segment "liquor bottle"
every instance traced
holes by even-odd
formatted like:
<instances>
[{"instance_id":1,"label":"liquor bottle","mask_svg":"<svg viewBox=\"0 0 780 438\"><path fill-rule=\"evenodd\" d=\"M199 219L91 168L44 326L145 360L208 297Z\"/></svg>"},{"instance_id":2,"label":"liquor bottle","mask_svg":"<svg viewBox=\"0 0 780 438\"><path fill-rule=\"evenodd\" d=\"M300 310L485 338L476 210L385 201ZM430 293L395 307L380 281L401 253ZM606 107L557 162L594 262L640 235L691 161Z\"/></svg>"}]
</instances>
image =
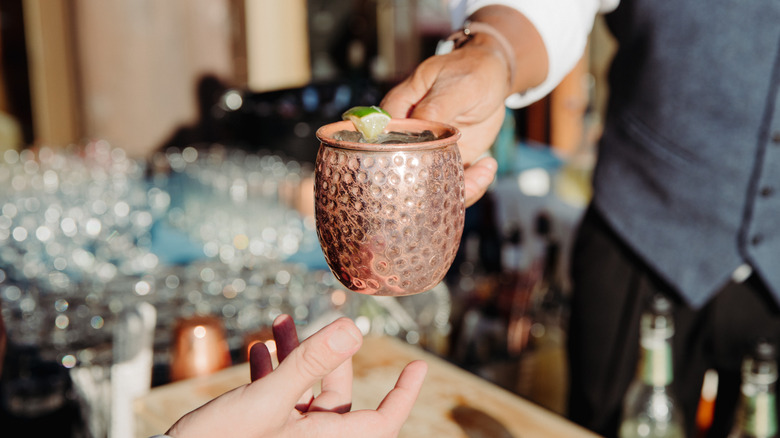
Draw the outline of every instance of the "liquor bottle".
<instances>
[{"instance_id":1,"label":"liquor bottle","mask_svg":"<svg viewBox=\"0 0 780 438\"><path fill-rule=\"evenodd\" d=\"M776 347L771 343L765 340L760 340L756 344L752 353L743 360L742 371L741 397L739 402L734 425L729 438L764 438L777 437L778 433L775 386L778 376L776 357Z\"/></svg>"},{"instance_id":2,"label":"liquor bottle","mask_svg":"<svg viewBox=\"0 0 780 438\"><path fill-rule=\"evenodd\" d=\"M640 322L640 345L641 359L636 377L630 385L623 402L622 418L619 433L620 438L647 437L685 437L684 422L679 403L670 388L673 380L673 362L671 342L674 331L674 325L671 313L671 302L663 296L655 295L650 301L649 308L642 314Z\"/></svg>"}]
</instances>

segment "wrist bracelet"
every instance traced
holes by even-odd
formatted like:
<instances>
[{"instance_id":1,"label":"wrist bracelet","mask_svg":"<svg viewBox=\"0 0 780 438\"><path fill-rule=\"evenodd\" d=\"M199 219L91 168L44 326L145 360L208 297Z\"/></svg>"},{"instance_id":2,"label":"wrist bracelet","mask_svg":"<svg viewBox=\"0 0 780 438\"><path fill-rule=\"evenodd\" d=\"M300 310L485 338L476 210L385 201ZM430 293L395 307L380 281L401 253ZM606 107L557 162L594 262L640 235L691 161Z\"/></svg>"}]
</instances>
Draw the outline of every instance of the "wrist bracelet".
<instances>
[{"instance_id":1,"label":"wrist bracelet","mask_svg":"<svg viewBox=\"0 0 780 438\"><path fill-rule=\"evenodd\" d=\"M514 82L516 67L516 61L512 45L504 35L491 25L483 22L476 22L466 21L462 29L452 34L445 40L439 43L436 50L436 55L441 54L448 53L463 46L474 37L475 33L482 33L490 35L497 41L507 60L509 73L509 85L511 90Z\"/></svg>"}]
</instances>

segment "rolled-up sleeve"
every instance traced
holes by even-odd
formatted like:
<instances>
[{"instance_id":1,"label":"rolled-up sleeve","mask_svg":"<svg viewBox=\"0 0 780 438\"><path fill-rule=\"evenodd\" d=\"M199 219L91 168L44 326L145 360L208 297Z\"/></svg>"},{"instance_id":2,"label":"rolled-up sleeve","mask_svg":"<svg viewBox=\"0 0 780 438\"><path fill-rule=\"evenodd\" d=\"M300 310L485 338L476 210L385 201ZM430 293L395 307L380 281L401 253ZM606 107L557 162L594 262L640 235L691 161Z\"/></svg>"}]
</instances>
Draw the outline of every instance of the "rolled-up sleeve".
<instances>
[{"instance_id":1,"label":"rolled-up sleeve","mask_svg":"<svg viewBox=\"0 0 780 438\"><path fill-rule=\"evenodd\" d=\"M524 107L542 98L552 91L572 69L583 55L596 14L609 11L617 6L620 0L448 0L453 25L460 26L466 18L480 8L491 5L501 5L511 7L525 15L538 31L545 45L548 56L548 74L543 83L524 92L510 96L506 102L507 106L514 108Z\"/></svg>"}]
</instances>

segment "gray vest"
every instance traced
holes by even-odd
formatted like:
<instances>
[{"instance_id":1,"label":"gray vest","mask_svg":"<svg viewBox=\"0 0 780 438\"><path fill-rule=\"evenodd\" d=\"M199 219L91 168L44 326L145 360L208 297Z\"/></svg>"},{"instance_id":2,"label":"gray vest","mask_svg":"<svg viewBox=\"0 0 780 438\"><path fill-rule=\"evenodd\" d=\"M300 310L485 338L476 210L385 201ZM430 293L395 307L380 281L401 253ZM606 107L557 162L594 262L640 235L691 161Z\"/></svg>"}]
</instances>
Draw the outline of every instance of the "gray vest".
<instances>
[{"instance_id":1,"label":"gray vest","mask_svg":"<svg viewBox=\"0 0 780 438\"><path fill-rule=\"evenodd\" d=\"M594 205L629 246L664 278L695 308L704 305L730 278L736 267L748 262L780 303L780 0L623 0L617 10L607 16L607 21L620 45L610 71L610 104L594 177Z\"/></svg>"}]
</instances>

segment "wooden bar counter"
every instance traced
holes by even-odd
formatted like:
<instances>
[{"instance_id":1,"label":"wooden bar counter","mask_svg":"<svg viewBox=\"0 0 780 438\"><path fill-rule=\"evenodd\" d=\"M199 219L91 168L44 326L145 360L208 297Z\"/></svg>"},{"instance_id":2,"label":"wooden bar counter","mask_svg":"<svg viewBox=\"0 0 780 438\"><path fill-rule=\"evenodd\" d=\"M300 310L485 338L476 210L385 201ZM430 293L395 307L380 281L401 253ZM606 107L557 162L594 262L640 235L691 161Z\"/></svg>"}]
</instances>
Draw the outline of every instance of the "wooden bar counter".
<instances>
[{"instance_id":1,"label":"wooden bar counter","mask_svg":"<svg viewBox=\"0 0 780 438\"><path fill-rule=\"evenodd\" d=\"M369 337L365 338L361 349L354 358L353 409L375 409L383 397L393 386L402 368L412 360L423 359L428 363L429 369L420 395L400 434L402 438L439 437L533 438L538 437L591 437L595 435L552 412L538 406L418 348L391 337ZM249 382L249 366L244 363L205 377L178 382L158 387L136 402L136 436L143 438L165 432L179 417L223 393Z\"/></svg>"}]
</instances>

